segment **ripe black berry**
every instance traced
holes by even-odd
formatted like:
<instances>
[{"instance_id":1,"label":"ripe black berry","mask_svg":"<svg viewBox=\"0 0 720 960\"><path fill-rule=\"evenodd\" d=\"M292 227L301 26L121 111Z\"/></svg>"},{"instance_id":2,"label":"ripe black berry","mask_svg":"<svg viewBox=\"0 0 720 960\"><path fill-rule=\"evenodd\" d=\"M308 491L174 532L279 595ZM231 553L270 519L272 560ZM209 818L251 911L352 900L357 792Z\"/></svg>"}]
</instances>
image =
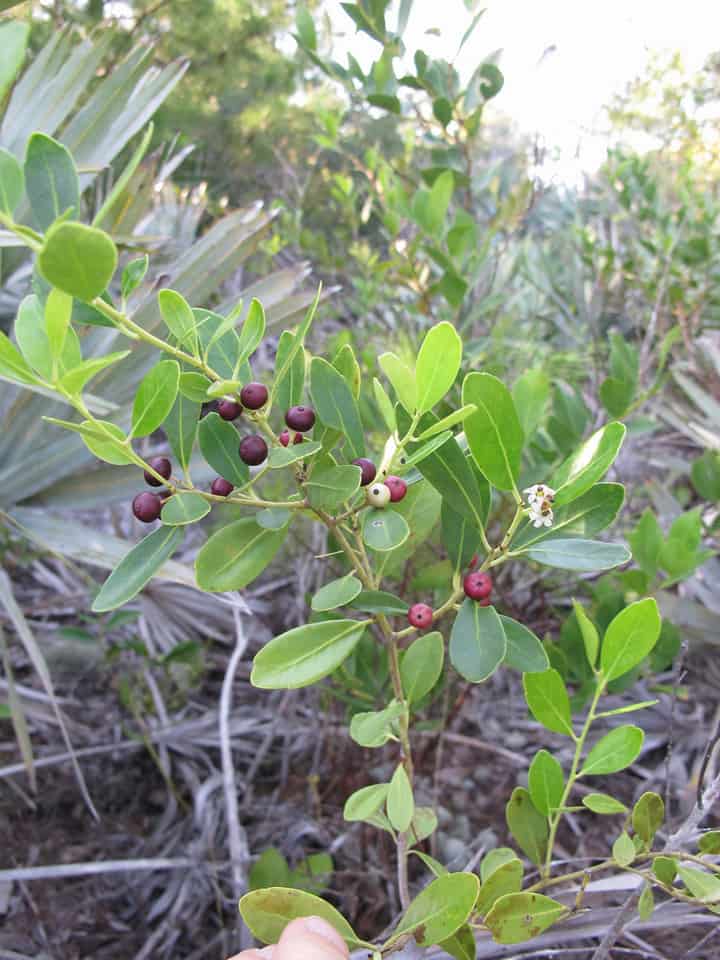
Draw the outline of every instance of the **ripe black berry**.
<instances>
[{"instance_id":1,"label":"ripe black berry","mask_svg":"<svg viewBox=\"0 0 720 960\"><path fill-rule=\"evenodd\" d=\"M240 397L242 405L248 409L253 410L259 409L266 404L268 397L268 392L267 388L264 384L257 382L252 382L245 385L241 390Z\"/></svg>"},{"instance_id":2,"label":"ripe black berry","mask_svg":"<svg viewBox=\"0 0 720 960\"><path fill-rule=\"evenodd\" d=\"M222 398L218 403L218 413L223 420L230 421L237 419L240 415L242 411L242 406L234 400L226 398Z\"/></svg>"},{"instance_id":3,"label":"ripe black berry","mask_svg":"<svg viewBox=\"0 0 720 960\"><path fill-rule=\"evenodd\" d=\"M374 463L370 460L366 458L359 458L352 461L352 464L361 467L361 486L365 486L371 483L375 479L376 473L376 468Z\"/></svg>"},{"instance_id":4,"label":"ripe black berry","mask_svg":"<svg viewBox=\"0 0 720 960\"><path fill-rule=\"evenodd\" d=\"M285 421L289 428L302 432L310 431L316 421L314 410L310 407L299 405L291 408L286 412Z\"/></svg>"},{"instance_id":5,"label":"ripe black berry","mask_svg":"<svg viewBox=\"0 0 720 960\"><path fill-rule=\"evenodd\" d=\"M218 477L211 483L211 493L217 496L227 497L233 491L234 486L222 477Z\"/></svg>"},{"instance_id":6,"label":"ripe black berry","mask_svg":"<svg viewBox=\"0 0 720 960\"><path fill-rule=\"evenodd\" d=\"M251 435L244 438L239 445L239 454L242 460L247 464L252 466L261 464L267 458L267 445L264 439L258 435Z\"/></svg>"},{"instance_id":7,"label":"ripe black berry","mask_svg":"<svg viewBox=\"0 0 720 960\"><path fill-rule=\"evenodd\" d=\"M410 607L407 616L408 622L414 627L420 629L424 629L432 624L433 610L429 605L422 603L416 603Z\"/></svg>"},{"instance_id":8,"label":"ripe black berry","mask_svg":"<svg viewBox=\"0 0 720 960\"><path fill-rule=\"evenodd\" d=\"M162 500L158 495L150 492L144 492L135 496L132 502L132 510L135 517L139 520L145 523L150 523L158 519L160 515L162 507Z\"/></svg>"},{"instance_id":9,"label":"ripe black berry","mask_svg":"<svg viewBox=\"0 0 720 960\"><path fill-rule=\"evenodd\" d=\"M149 466L157 473L166 480L170 478L172 470L171 461L166 457L155 457L148 461ZM158 480L153 474L146 470L144 473L144 479L149 485L158 487L162 485L162 481Z\"/></svg>"},{"instance_id":10,"label":"ripe black berry","mask_svg":"<svg viewBox=\"0 0 720 960\"><path fill-rule=\"evenodd\" d=\"M385 485L389 488L391 496L390 498L392 502L396 502L402 500L406 494L407 490L407 485L405 481L399 477L391 475L384 480Z\"/></svg>"},{"instance_id":11,"label":"ripe black berry","mask_svg":"<svg viewBox=\"0 0 720 960\"><path fill-rule=\"evenodd\" d=\"M482 572L471 572L464 577L463 584L464 592L468 598L479 601L484 601L489 598L492 591L492 579L489 574Z\"/></svg>"}]
</instances>

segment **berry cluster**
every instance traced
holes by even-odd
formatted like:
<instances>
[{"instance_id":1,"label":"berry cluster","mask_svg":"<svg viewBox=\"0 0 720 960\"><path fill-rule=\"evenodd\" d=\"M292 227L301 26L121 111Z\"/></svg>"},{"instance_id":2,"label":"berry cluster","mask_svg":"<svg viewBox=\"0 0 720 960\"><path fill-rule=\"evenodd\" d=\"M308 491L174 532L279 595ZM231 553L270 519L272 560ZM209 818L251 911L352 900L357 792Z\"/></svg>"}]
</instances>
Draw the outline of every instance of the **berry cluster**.
<instances>
[{"instance_id":1,"label":"berry cluster","mask_svg":"<svg viewBox=\"0 0 720 960\"><path fill-rule=\"evenodd\" d=\"M359 458L352 461L353 465L359 466L361 470L361 486L370 486L367 495L368 503L377 508L382 508L391 502L398 502L405 497L407 490L407 483L399 477L391 475L386 477L383 481L374 483L377 471L374 463L366 458Z\"/></svg>"}]
</instances>

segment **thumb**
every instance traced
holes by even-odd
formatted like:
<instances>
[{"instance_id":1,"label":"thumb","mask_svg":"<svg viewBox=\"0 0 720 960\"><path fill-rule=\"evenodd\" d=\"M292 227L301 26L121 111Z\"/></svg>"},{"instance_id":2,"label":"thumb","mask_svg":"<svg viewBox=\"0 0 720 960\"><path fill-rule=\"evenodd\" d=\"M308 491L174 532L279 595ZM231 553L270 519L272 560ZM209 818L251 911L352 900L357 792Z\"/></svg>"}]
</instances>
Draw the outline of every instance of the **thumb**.
<instances>
[{"instance_id":1,"label":"thumb","mask_svg":"<svg viewBox=\"0 0 720 960\"><path fill-rule=\"evenodd\" d=\"M311 917L295 919L284 929L277 946L273 951L272 960L347 960L349 952L342 937L331 925L321 918Z\"/></svg>"}]
</instances>

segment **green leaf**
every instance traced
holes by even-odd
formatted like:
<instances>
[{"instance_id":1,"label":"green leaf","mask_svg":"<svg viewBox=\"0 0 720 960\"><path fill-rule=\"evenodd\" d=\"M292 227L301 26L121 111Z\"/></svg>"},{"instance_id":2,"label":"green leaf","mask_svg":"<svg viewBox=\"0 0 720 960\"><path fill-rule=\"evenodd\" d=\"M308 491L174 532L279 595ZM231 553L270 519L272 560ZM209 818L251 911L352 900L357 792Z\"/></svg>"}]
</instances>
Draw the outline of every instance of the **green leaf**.
<instances>
[{"instance_id":1,"label":"green leaf","mask_svg":"<svg viewBox=\"0 0 720 960\"><path fill-rule=\"evenodd\" d=\"M511 834L518 845L532 862L537 865L544 862L546 854L549 835L548 819L539 813L532 802L530 794L525 788L516 787L512 793L505 810L507 824Z\"/></svg>"},{"instance_id":2,"label":"green leaf","mask_svg":"<svg viewBox=\"0 0 720 960\"><path fill-rule=\"evenodd\" d=\"M441 675L444 657L444 646L442 634L434 631L417 637L404 653L402 658L400 671L403 688L408 704L416 703L432 690Z\"/></svg>"},{"instance_id":3,"label":"green leaf","mask_svg":"<svg viewBox=\"0 0 720 960\"><path fill-rule=\"evenodd\" d=\"M102 461L115 465L123 465L135 462L132 453L125 444L126 436L124 431L116 424L106 421L96 421L104 426L106 431L113 435L114 440L101 434L84 434L82 438L85 444L92 453ZM80 426L87 427L93 426L90 421L84 421Z\"/></svg>"},{"instance_id":4,"label":"green leaf","mask_svg":"<svg viewBox=\"0 0 720 960\"><path fill-rule=\"evenodd\" d=\"M523 675L523 684L528 707L537 721L550 730L573 737L574 733L572 726L569 696L564 682L560 674L554 668L538 673L527 673Z\"/></svg>"},{"instance_id":5,"label":"green leaf","mask_svg":"<svg viewBox=\"0 0 720 960\"><path fill-rule=\"evenodd\" d=\"M287 448L283 447L273 447L270 451L267 462L270 469L284 469L295 463L303 461L314 455L322 450L322 445L319 441L303 440L302 443L289 445Z\"/></svg>"},{"instance_id":6,"label":"green leaf","mask_svg":"<svg viewBox=\"0 0 720 960\"><path fill-rule=\"evenodd\" d=\"M291 511L286 508L266 508L255 513L255 520L257 524L266 529L277 530L285 526L289 521L291 517Z\"/></svg>"},{"instance_id":7,"label":"green leaf","mask_svg":"<svg viewBox=\"0 0 720 960\"><path fill-rule=\"evenodd\" d=\"M449 938L438 944L442 949L456 960L476 960L477 950L477 946L473 931L469 924L464 924Z\"/></svg>"},{"instance_id":8,"label":"green leaf","mask_svg":"<svg viewBox=\"0 0 720 960\"><path fill-rule=\"evenodd\" d=\"M317 612L330 611L349 604L362 591L362 584L352 573L326 584L312 597L311 608Z\"/></svg>"},{"instance_id":9,"label":"green leaf","mask_svg":"<svg viewBox=\"0 0 720 960\"><path fill-rule=\"evenodd\" d=\"M0 211L11 218L24 193L24 177L22 168L13 155L4 149L0 149ZM2 32L0 27L0 37ZM0 76L0 86L2 81Z\"/></svg>"},{"instance_id":10,"label":"green leaf","mask_svg":"<svg viewBox=\"0 0 720 960\"><path fill-rule=\"evenodd\" d=\"M9 379L15 382L30 384L37 382L37 378L23 357L4 333L0 332L0 377Z\"/></svg>"},{"instance_id":11,"label":"green leaf","mask_svg":"<svg viewBox=\"0 0 720 960\"><path fill-rule=\"evenodd\" d=\"M314 357L310 365L310 391L318 418L325 426L341 431L353 459L365 456L364 431L355 399L347 383L340 373L330 364L321 358Z\"/></svg>"},{"instance_id":12,"label":"green leaf","mask_svg":"<svg viewBox=\"0 0 720 960\"><path fill-rule=\"evenodd\" d=\"M273 559L285 540L287 527L276 530L260 528L253 518L243 518L220 529L211 536L198 553L195 564L197 583L201 589L211 592L221 592L241 589L257 577Z\"/></svg>"},{"instance_id":13,"label":"green leaf","mask_svg":"<svg viewBox=\"0 0 720 960\"><path fill-rule=\"evenodd\" d=\"M30 29L30 22L25 23L18 20L4 20L0 26L0 50L2 50L2 57L0 61L0 101L3 100L14 80L24 60ZM19 5L20 0L4 0L0 5L0 12Z\"/></svg>"},{"instance_id":14,"label":"green leaf","mask_svg":"<svg viewBox=\"0 0 720 960\"><path fill-rule=\"evenodd\" d=\"M249 876L249 890L265 889L277 885L281 886L289 883L291 872L287 862L281 852L276 847L270 847L261 854L250 869Z\"/></svg>"},{"instance_id":15,"label":"green leaf","mask_svg":"<svg viewBox=\"0 0 720 960\"><path fill-rule=\"evenodd\" d=\"M714 855L720 854L720 830L711 830L700 836L698 843L699 852Z\"/></svg>"},{"instance_id":16,"label":"green leaf","mask_svg":"<svg viewBox=\"0 0 720 960\"><path fill-rule=\"evenodd\" d=\"M57 289L51 289L46 300L44 313L46 331L51 354L55 360L60 357L63 351L71 319L73 303L72 297Z\"/></svg>"},{"instance_id":17,"label":"green leaf","mask_svg":"<svg viewBox=\"0 0 720 960\"><path fill-rule=\"evenodd\" d=\"M548 539L557 539L560 535L584 538L592 537L610 525L614 520L623 504L625 492L622 484L608 483L598 483L576 500L555 510L552 528L535 528L529 521L512 540L512 548L514 552Z\"/></svg>"},{"instance_id":18,"label":"green leaf","mask_svg":"<svg viewBox=\"0 0 720 960\"><path fill-rule=\"evenodd\" d=\"M136 393L133 406L131 435L135 437L147 436L156 430L165 420L173 406L178 393L180 370L178 363L174 360L163 360L156 364L142 380Z\"/></svg>"},{"instance_id":19,"label":"green leaf","mask_svg":"<svg viewBox=\"0 0 720 960\"><path fill-rule=\"evenodd\" d=\"M284 411L301 403L304 385L306 360L304 348L295 349L295 335L288 331L284 331L280 337L277 349L275 363L276 377L273 388L277 405ZM286 364L286 360L291 355L291 363ZM278 375L279 371L284 371L279 380Z\"/></svg>"},{"instance_id":20,"label":"green leaf","mask_svg":"<svg viewBox=\"0 0 720 960\"><path fill-rule=\"evenodd\" d=\"M343 938L350 947L367 946L364 941L358 939L352 928L336 909L316 895L304 891L288 888L274 887L249 892L240 899L239 906L240 913L252 934L263 943L276 944L288 923L295 919L310 916L317 916L329 923Z\"/></svg>"},{"instance_id":21,"label":"green leaf","mask_svg":"<svg viewBox=\"0 0 720 960\"><path fill-rule=\"evenodd\" d=\"M470 521L467 517L454 510L444 499L441 506L441 532L442 542L455 571L459 573L467 568L473 557L480 549L480 537L478 529Z\"/></svg>"},{"instance_id":22,"label":"green leaf","mask_svg":"<svg viewBox=\"0 0 720 960\"><path fill-rule=\"evenodd\" d=\"M606 815L627 814L628 808L622 803L613 797L603 793L590 793L583 797L581 803L595 814Z\"/></svg>"},{"instance_id":23,"label":"green leaf","mask_svg":"<svg viewBox=\"0 0 720 960\"><path fill-rule=\"evenodd\" d=\"M606 680L610 681L625 674L645 659L657 642L660 635L661 621L656 601L651 597L633 603L623 609L613 618L606 631L603 641L601 655L601 669Z\"/></svg>"},{"instance_id":24,"label":"green leaf","mask_svg":"<svg viewBox=\"0 0 720 960\"><path fill-rule=\"evenodd\" d=\"M36 224L41 231L45 231L64 213L69 210L71 216L78 217L80 208L80 193L78 176L74 161L67 147L43 133L33 133L28 141L24 167L25 186Z\"/></svg>"},{"instance_id":25,"label":"green leaf","mask_svg":"<svg viewBox=\"0 0 720 960\"><path fill-rule=\"evenodd\" d=\"M535 893L514 893L500 898L485 919L485 924L490 930L494 939L499 943L508 944L520 943L538 936L544 931L570 914L570 907L543 895Z\"/></svg>"},{"instance_id":26,"label":"green leaf","mask_svg":"<svg viewBox=\"0 0 720 960\"><path fill-rule=\"evenodd\" d=\"M212 505L198 493L187 492L189 493L177 493L168 499L161 510L161 520L163 524L170 526L180 526L197 522L209 513Z\"/></svg>"},{"instance_id":27,"label":"green leaf","mask_svg":"<svg viewBox=\"0 0 720 960\"><path fill-rule=\"evenodd\" d=\"M631 725L624 725L613 730L602 738L590 751L584 762L580 775L597 775L617 772L628 767L636 760L640 753L644 739L644 731L638 727Z\"/></svg>"},{"instance_id":28,"label":"green leaf","mask_svg":"<svg viewBox=\"0 0 720 960\"><path fill-rule=\"evenodd\" d=\"M413 443L413 452L405 457L404 468L408 469L424 460L451 439L452 435L451 431L445 431L438 435L433 437L429 440L417 446Z\"/></svg>"},{"instance_id":29,"label":"green leaf","mask_svg":"<svg viewBox=\"0 0 720 960\"><path fill-rule=\"evenodd\" d=\"M647 574L649 578L654 578L658 570L659 558L664 542L663 534L659 524L651 508L646 508L640 518L633 532L629 534L627 538L633 553L635 561L643 572Z\"/></svg>"},{"instance_id":30,"label":"green leaf","mask_svg":"<svg viewBox=\"0 0 720 960\"><path fill-rule=\"evenodd\" d=\"M63 375L60 379L60 385L72 395L77 397L82 391L90 380L107 367L129 356L131 351L125 350L86 360Z\"/></svg>"},{"instance_id":31,"label":"green leaf","mask_svg":"<svg viewBox=\"0 0 720 960\"><path fill-rule=\"evenodd\" d=\"M512 387L512 396L524 437L529 438L543 421L550 395L550 382L548 376L541 369L530 369L520 376Z\"/></svg>"},{"instance_id":32,"label":"green leaf","mask_svg":"<svg viewBox=\"0 0 720 960\"><path fill-rule=\"evenodd\" d=\"M308 624L292 629L274 638L261 649L254 659L251 680L254 686L264 689L296 689L314 683L336 670L352 652L364 633L367 622L343 619ZM260 531L266 535L268 531Z\"/></svg>"},{"instance_id":33,"label":"green leaf","mask_svg":"<svg viewBox=\"0 0 720 960\"><path fill-rule=\"evenodd\" d=\"M296 27L299 40L302 45L310 50L315 51L317 44L317 37L313 20L311 15L305 6L298 6L296 13Z\"/></svg>"},{"instance_id":34,"label":"green leaf","mask_svg":"<svg viewBox=\"0 0 720 960\"><path fill-rule=\"evenodd\" d=\"M391 780L387 797L387 813L392 826L398 831L402 833L406 832L411 824L415 809L412 788L404 766L400 763L396 769Z\"/></svg>"},{"instance_id":35,"label":"green leaf","mask_svg":"<svg viewBox=\"0 0 720 960\"><path fill-rule=\"evenodd\" d=\"M366 820L382 808L386 800L389 788L389 783L374 784L361 788L353 793L346 801L343 812L344 819L349 822L361 822Z\"/></svg>"},{"instance_id":36,"label":"green leaf","mask_svg":"<svg viewBox=\"0 0 720 960\"><path fill-rule=\"evenodd\" d=\"M182 396L196 403L206 403L208 387L212 384L210 380L202 374L190 371L183 371L180 376L179 387L179 391Z\"/></svg>"},{"instance_id":37,"label":"green leaf","mask_svg":"<svg viewBox=\"0 0 720 960\"><path fill-rule=\"evenodd\" d=\"M720 500L720 456L716 450L705 450L703 454L693 461L691 468L691 480L696 491L704 499L714 503ZM0 180L3 174L0 166Z\"/></svg>"},{"instance_id":38,"label":"green leaf","mask_svg":"<svg viewBox=\"0 0 720 960\"><path fill-rule=\"evenodd\" d=\"M417 388L417 409L421 414L431 410L445 395L452 386L459 370L462 357L462 342L455 328L448 321L442 321L431 328L426 334L418 354L415 373ZM452 190L452 174L449 174L451 187Z\"/></svg>"},{"instance_id":39,"label":"green leaf","mask_svg":"<svg viewBox=\"0 0 720 960\"><path fill-rule=\"evenodd\" d=\"M183 541L184 531L180 528L160 527L135 545L123 558L107 579L92 604L92 611L96 613L109 611L126 603L137 595L178 548Z\"/></svg>"},{"instance_id":40,"label":"green leaf","mask_svg":"<svg viewBox=\"0 0 720 960\"><path fill-rule=\"evenodd\" d=\"M517 859L517 853L512 849L508 847L500 847L492 849L486 854L483 857L480 864L480 875L482 884L485 884L490 877L500 866L513 860Z\"/></svg>"},{"instance_id":41,"label":"green leaf","mask_svg":"<svg viewBox=\"0 0 720 960\"><path fill-rule=\"evenodd\" d=\"M441 863L434 858L424 852L412 849L412 850L408 851L418 857L433 874L436 877L447 875L449 872Z\"/></svg>"},{"instance_id":42,"label":"green leaf","mask_svg":"<svg viewBox=\"0 0 720 960\"><path fill-rule=\"evenodd\" d=\"M644 792L635 804L632 813L632 823L635 833L649 846L652 842L657 832L664 822L665 812L664 802L661 796L653 792Z\"/></svg>"},{"instance_id":43,"label":"green leaf","mask_svg":"<svg viewBox=\"0 0 720 960\"><path fill-rule=\"evenodd\" d=\"M219 398L227 395L229 396L239 392L242 386L241 381L235 379L231 380L226 379L219 381L211 382L207 388L205 400Z\"/></svg>"},{"instance_id":44,"label":"green leaf","mask_svg":"<svg viewBox=\"0 0 720 960\"><path fill-rule=\"evenodd\" d=\"M581 604L573 599L573 607L578 625L583 639L584 648L589 665L594 669L596 664L600 641L597 629L588 616Z\"/></svg>"},{"instance_id":45,"label":"green leaf","mask_svg":"<svg viewBox=\"0 0 720 960\"><path fill-rule=\"evenodd\" d=\"M613 857L621 867L627 867L632 863L636 855L636 851L635 846L630 836L624 830L619 837L614 841L612 849Z\"/></svg>"},{"instance_id":46,"label":"green leaf","mask_svg":"<svg viewBox=\"0 0 720 960\"><path fill-rule=\"evenodd\" d=\"M295 362L296 355L302 350L305 338L314 318L320 299L321 290L319 288L316 296L298 328L292 344L284 355L282 361L276 364L274 380L270 390L269 404L274 401L278 386L288 374L289 369Z\"/></svg>"},{"instance_id":47,"label":"green leaf","mask_svg":"<svg viewBox=\"0 0 720 960\"><path fill-rule=\"evenodd\" d=\"M466 922L472 910L479 891L479 881L476 875L469 873L449 873L432 881L412 902L384 947L407 934L411 934L419 946L423 947L439 943L449 938Z\"/></svg>"},{"instance_id":48,"label":"green leaf","mask_svg":"<svg viewBox=\"0 0 720 960\"><path fill-rule=\"evenodd\" d=\"M451 662L457 671L467 680L477 683L487 680L501 664L507 652L507 641L501 620L493 606L484 607L466 597L452 627L449 645L449 654Z\"/></svg>"},{"instance_id":49,"label":"green leaf","mask_svg":"<svg viewBox=\"0 0 720 960\"><path fill-rule=\"evenodd\" d=\"M352 739L361 746L372 748L380 747L391 739L397 739L397 731L394 723L405 711L404 705L397 701L392 701L387 708L382 710L357 713L352 718L349 731Z\"/></svg>"},{"instance_id":50,"label":"green leaf","mask_svg":"<svg viewBox=\"0 0 720 960\"><path fill-rule=\"evenodd\" d=\"M510 392L500 380L490 374L469 373L463 382L462 398L463 404L473 403L478 409L465 420L465 433L472 456L481 471L492 485L502 490L512 490L516 488L524 437Z\"/></svg>"},{"instance_id":51,"label":"green leaf","mask_svg":"<svg viewBox=\"0 0 720 960\"><path fill-rule=\"evenodd\" d=\"M720 913L720 906L709 906L720 902L720 878L701 870L677 865L677 874L682 879L690 893L715 913Z\"/></svg>"},{"instance_id":52,"label":"green leaf","mask_svg":"<svg viewBox=\"0 0 720 960\"><path fill-rule=\"evenodd\" d=\"M315 469L305 484L305 488L309 502L315 509L332 510L341 505L356 493L360 489L361 473L360 467L352 465L346 465L336 466L332 465Z\"/></svg>"},{"instance_id":53,"label":"green leaf","mask_svg":"<svg viewBox=\"0 0 720 960\"><path fill-rule=\"evenodd\" d=\"M43 246L39 252L37 262L40 273L48 283L83 301L91 301L102 294L111 282L117 263L117 250L111 238L105 233L95 228L78 223L62 222L49 228L45 236Z\"/></svg>"},{"instance_id":54,"label":"green leaf","mask_svg":"<svg viewBox=\"0 0 720 960\"><path fill-rule=\"evenodd\" d=\"M651 885L646 883L643 888L642 892L638 901L638 912L639 918L643 921L649 920L654 910L655 905L653 893Z\"/></svg>"},{"instance_id":55,"label":"green leaf","mask_svg":"<svg viewBox=\"0 0 720 960\"><path fill-rule=\"evenodd\" d=\"M128 262L123 270L121 281L121 295L124 301L139 287L146 275L149 265L149 256L146 254Z\"/></svg>"},{"instance_id":56,"label":"green leaf","mask_svg":"<svg viewBox=\"0 0 720 960\"><path fill-rule=\"evenodd\" d=\"M265 313L261 303L257 299L253 298L239 334L240 347L236 366L238 367L252 355L262 341L266 327Z\"/></svg>"},{"instance_id":57,"label":"green leaf","mask_svg":"<svg viewBox=\"0 0 720 960\"><path fill-rule=\"evenodd\" d=\"M231 423L223 420L215 411L207 415L199 422L198 439L202 454L207 463L222 477L235 486L242 486L249 481L249 471L247 466L239 457L239 434Z\"/></svg>"},{"instance_id":58,"label":"green leaf","mask_svg":"<svg viewBox=\"0 0 720 960\"><path fill-rule=\"evenodd\" d=\"M384 387L377 378L373 378L373 389L375 400L386 427L390 432L394 432L397 428L394 407Z\"/></svg>"},{"instance_id":59,"label":"green leaf","mask_svg":"<svg viewBox=\"0 0 720 960\"><path fill-rule=\"evenodd\" d=\"M556 491L555 504L559 506L578 498L603 477L616 458L622 445L626 432L625 426L618 422L611 422L597 431L582 444L580 448L565 461L554 475L550 485Z\"/></svg>"},{"instance_id":60,"label":"green leaf","mask_svg":"<svg viewBox=\"0 0 720 960\"><path fill-rule=\"evenodd\" d=\"M578 571L589 572L607 569L627 563L632 556L625 546L621 544L579 539L559 539L542 542L525 550L523 554L536 562L547 566Z\"/></svg>"},{"instance_id":61,"label":"green leaf","mask_svg":"<svg viewBox=\"0 0 720 960\"><path fill-rule=\"evenodd\" d=\"M449 414L421 432L416 438L417 442L426 440L443 432L463 421L466 417L475 412L477 408L472 404L468 404Z\"/></svg>"},{"instance_id":62,"label":"green leaf","mask_svg":"<svg viewBox=\"0 0 720 960\"><path fill-rule=\"evenodd\" d=\"M196 356L198 351L198 339L195 316L192 309L183 296L175 290L169 289L163 289L158 294L158 305L165 325L181 346L187 347Z\"/></svg>"},{"instance_id":63,"label":"green leaf","mask_svg":"<svg viewBox=\"0 0 720 960\"><path fill-rule=\"evenodd\" d=\"M15 337L24 359L42 378L48 381L52 379L53 367L52 355L47 335L43 308L38 297L34 294L26 297L21 301L15 321Z\"/></svg>"},{"instance_id":64,"label":"green leaf","mask_svg":"<svg viewBox=\"0 0 720 960\"><path fill-rule=\"evenodd\" d=\"M377 509L371 508L363 513L362 533L365 544L373 550L381 552L391 551L405 542L409 538L410 528L402 515L391 509Z\"/></svg>"},{"instance_id":65,"label":"green leaf","mask_svg":"<svg viewBox=\"0 0 720 960\"><path fill-rule=\"evenodd\" d=\"M437 830L439 823L436 813L431 807L424 807L416 806L412 822L409 831L409 841L411 845L419 843L423 840L430 836Z\"/></svg>"},{"instance_id":66,"label":"green leaf","mask_svg":"<svg viewBox=\"0 0 720 960\"><path fill-rule=\"evenodd\" d=\"M378 363L390 382L400 402L407 412L412 415L415 411L417 406L417 388L415 374L402 360L392 353L384 353L378 357Z\"/></svg>"},{"instance_id":67,"label":"green leaf","mask_svg":"<svg viewBox=\"0 0 720 960\"><path fill-rule=\"evenodd\" d=\"M677 861L672 857L661 856L654 858L652 868L653 872L660 882L665 884L671 886L676 875L677 871Z\"/></svg>"},{"instance_id":68,"label":"green leaf","mask_svg":"<svg viewBox=\"0 0 720 960\"><path fill-rule=\"evenodd\" d=\"M534 757L529 770L528 779L529 792L534 805L540 813L548 816L560 807L565 784L561 764L549 753L542 748Z\"/></svg>"},{"instance_id":69,"label":"green leaf","mask_svg":"<svg viewBox=\"0 0 720 960\"><path fill-rule=\"evenodd\" d=\"M201 407L201 403L194 401L179 393L164 423L164 428L169 444L183 471L187 472L191 458L198 429Z\"/></svg>"},{"instance_id":70,"label":"green leaf","mask_svg":"<svg viewBox=\"0 0 720 960\"><path fill-rule=\"evenodd\" d=\"M542 643L537 636L524 625L506 616L500 615L507 642L507 650L505 656L505 664L524 673L537 673L546 671L549 666L549 660Z\"/></svg>"},{"instance_id":71,"label":"green leaf","mask_svg":"<svg viewBox=\"0 0 720 960\"><path fill-rule=\"evenodd\" d=\"M405 615L408 610L408 605L404 600L384 591L362 591L350 604L355 608L370 613L384 613L394 615Z\"/></svg>"},{"instance_id":72,"label":"green leaf","mask_svg":"<svg viewBox=\"0 0 720 960\"><path fill-rule=\"evenodd\" d=\"M476 906L477 912L483 917L487 914L498 899L511 893L518 893L522 886L523 866L520 860L513 854L512 858L499 865L482 883Z\"/></svg>"}]
</instances>

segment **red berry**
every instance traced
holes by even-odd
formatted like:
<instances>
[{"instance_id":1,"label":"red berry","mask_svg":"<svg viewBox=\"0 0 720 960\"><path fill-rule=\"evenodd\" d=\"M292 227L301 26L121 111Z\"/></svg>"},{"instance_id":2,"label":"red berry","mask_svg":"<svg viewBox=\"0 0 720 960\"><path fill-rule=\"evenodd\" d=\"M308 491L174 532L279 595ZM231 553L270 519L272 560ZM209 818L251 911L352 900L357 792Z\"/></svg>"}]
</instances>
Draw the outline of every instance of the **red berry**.
<instances>
[{"instance_id":1,"label":"red berry","mask_svg":"<svg viewBox=\"0 0 720 960\"><path fill-rule=\"evenodd\" d=\"M374 480L376 475L376 466L372 461L366 458L359 458L352 461L352 464L361 467L361 486L366 486Z\"/></svg>"},{"instance_id":2,"label":"red berry","mask_svg":"<svg viewBox=\"0 0 720 960\"><path fill-rule=\"evenodd\" d=\"M241 402L243 406L251 410L258 410L266 404L268 397L268 392L267 388L264 384L257 382L252 382L245 385L242 389L240 395Z\"/></svg>"},{"instance_id":3,"label":"red berry","mask_svg":"<svg viewBox=\"0 0 720 960\"><path fill-rule=\"evenodd\" d=\"M405 497L407 490L407 485L405 481L399 477L391 475L384 480L385 485L390 489L391 495L391 502L396 502L401 500Z\"/></svg>"},{"instance_id":4,"label":"red berry","mask_svg":"<svg viewBox=\"0 0 720 960\"><path fill-rule=\"evenodd\" d=\"M463 581L464 591L467 597L474 600L483 601L490 597L492 590L492 580L489 574L482 572L470 572L465 577Z\"/></svg>"},{"instance_id":5,"label":"red berry","mask_svg":"<svg viewBox=\"0 0 720 960\"><path fill-rule=\"evenodd\" d=\"M468 566L468 570L473 570L478 566L479 562L479 557L477 553L474 553Z\"/></svg>"},{"instance_id":6,"label":"red berry","mask_svg":"<svg viewBox=\"0 0 720 960\"><path fill-rule=\"evenodd\" d=\"M426 628L432 624L433 612L432 608L428 605L423 603L416 603L410 607L407 616L409 623L414 627L421 629Z\"/></svg>"},{"instance_id":7,"label":"red berry","mask_svg":"<svg viewBox=\"0 0 720 960\"><path fill-rule=\"evenodd\" d=\"M288 430L283 430L278 437L280 443L285 447L289 446L290 436Z\"/></svg>"},{"instance_id":8,"label":"red berry","mask_svg":"<svg viewBox=\"0 0 720 960\"><path fill-rule=\"evenodd\" d=\"M291 408L286 412L285 421L289 428L302 432L307 432L314 426L315 420L315 415L314 410L310 407L299 405Z\"/></svg>"},{"instance_id":9,"label":"red berry","mask_svg":"<svg viewBox=\"0 0 720 960\"><path fill-rule=\"evenodd\" d=\"M135 517L142 522L146 523L150 523L158 519L160 515L162 507L162 500L157 494L149 492L144 492L135 496L132 502L132 510Z\"/></svg>"},{"instance_id":10,"label":"red berry","mask_svg":"<svg viewBox=\"0 0 720 960\"><path fill-rule=\"evenodd\" d=\"M237 419L240 415L242 411L242 406L237 402L231 399L225 398L219 401L217 409L220 416L223 420L230 421Z\"/></svg>"},{"instance_id":11,"label":"red berry","mask_svg":"<svg viewBox=\"0 0 720 960\"><path fill-rule=\"evenodd\" d=\"M155 457L148 461L149 466L165 480L169 479L171 475L172 469L170 460L166 457ZM144 479L150 485L158 487L162 485L162 481L158 480L155 476L146 470L144 473Z\"/></svg>"},{"instance_id":12,"label":"red berry","mask_svg":"<svg viewBox=\"0 0 720 960\"><path fill-rule=\"evenodd\" d=\"M245 437L241 442L239 446L239 455L244 462L249 465L259 465L267 458L267 445L264 439L258 435L251 435Z\"/></svg>"},{"instance_id":13,"label":"red berry","mask_svg":"<svg viewBox=\"0 0 720 960\"><path fill-rule=\"evenodd\" d=\"M211 483L211 493L218 496L227 497L233 491L234 486L222 477L218 477Z\"/></svg>"}]
</instances>

